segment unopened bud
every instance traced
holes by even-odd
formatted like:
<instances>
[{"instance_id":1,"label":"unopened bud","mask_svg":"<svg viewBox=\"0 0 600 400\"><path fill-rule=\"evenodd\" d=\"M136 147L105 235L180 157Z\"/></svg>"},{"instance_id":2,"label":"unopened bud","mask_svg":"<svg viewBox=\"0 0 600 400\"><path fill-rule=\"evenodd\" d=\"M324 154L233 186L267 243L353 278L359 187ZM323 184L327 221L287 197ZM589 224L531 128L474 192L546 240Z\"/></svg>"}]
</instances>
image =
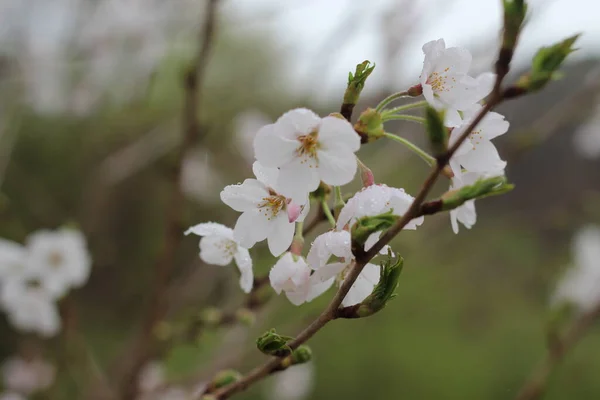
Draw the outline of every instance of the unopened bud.
<instances>
[{"instance_id":1,"label":"unopened bud","mask_svg":"<svg viewBox=\"0 0 600 400\"><path fill-rule=\"evenodd\" d=\"M256 315L253 311L246 308L240 308L235 312L235 316L238 321L243 324L247 326L251 326L255 323L256 319Z\"/></svg>"},{"instance_id":2,"label":"unopened bud","mask_svg":"<svg viewBox=\"0 0 600 400\"><path fill-rule=\"evenodd\" d=\"M210 384L208 386L209 391L213 391L220 388L227 386L241 379L242 375L237 371L230 369L226 369L228 370L223 370L217 373Z\"/></svg>"},{"instance_id":3,"label":"unopened bud","mask_svg":"<svg viewBox=\"0 0 600 400\"><path fill-rule=\"evenodd\" d=\"M262 353L278 357L285 357L291 354L292 350L286 343L294 338L280 335L276 333L275 329L271 329L259 337L256 342L258 348Z\"/></svg>"},{"instance_id":4,"label":"unopened bud","mask_svg":"<svg viewBox=\"0 0 600 400\"><path fill-rule=\"evenodd\" d=\"M426 109L426 128L428 135L430 146L434 157L439 157L447 151L448 143L448 130L444 124L444 112L439 112L432 107L428 106Z\"/></svg>"},{"instance_id":5,"label":"unopened bud","mask_svg":"<svg viewBox=\"0 0 600 400\"><path fill-rule=\"evenodd\" d=\"M412 97L417 97L421 95L422 95L423 91L422 85L420 84L416 84L418 85L413 86L408 89L407 94Z\"/></svg>"},{"instance_id":6,"label":"unopened bud","mask_svg":"<svg viewBox=\"0 0 600 400\"><path fill-rule=\"evenodd\" d=\"M460 206L467 201L505 193L513 189L515 185L508 184L504 176L498 176L477 180L474 184L466 186L446 192L441 198L442 202L442 210L451 210Z\"/></svg>"},{"instance_id":7,"label":"unopened bud","mask_svg":"<svg viewBox=\"0 0 600 400\"><path fill-rule=\"evenodd\" d=\"M368 108L367 110L363 111L354 127L357 132L361 135L361 142L365 143L374 141L384 136L385 132L381 114L376 110L372 108Z\"/></svg>"},{"instance_id":8,"label":"unopened bud","mask_svg":"<svg viewBox=\"0 0 600 400\"><path fill-rule=\"evenodd\" d=\"M360 174L362 183L365 188L374 184L375 180L373 172L361 161L357 158L358 164L360 170Z\"/></svg>"},{"instance_id":9,"label":"unopened bud","mask_svg":"<svg viewBox=\"0 0 600 400\"><path fill-rule=\"evenodd\" d=\"M291 356L292 360L292 364L300 364L308 362L312 359L312 350L306 345L302 345L297 348L297 349L293 351Z\"/></svg>"}]
</instances>

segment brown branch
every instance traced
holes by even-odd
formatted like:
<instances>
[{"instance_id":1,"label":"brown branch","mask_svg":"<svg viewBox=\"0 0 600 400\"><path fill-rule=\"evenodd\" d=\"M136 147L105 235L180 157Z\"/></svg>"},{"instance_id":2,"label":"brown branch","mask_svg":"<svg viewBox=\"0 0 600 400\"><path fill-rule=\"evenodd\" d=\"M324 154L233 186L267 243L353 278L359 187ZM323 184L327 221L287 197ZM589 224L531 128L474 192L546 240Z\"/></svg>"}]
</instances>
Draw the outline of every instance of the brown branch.
<instances>
[{"instance_id":1,"label":"brown branch","mask_svg":"<svg viewBox=\"0 0 600 400\"><path fill-rule=\"evenodd\" d=\"M208 0L206 9L198 54L185 74L184 79L184 90L185 96L183 114L183 136L178 151L174 169L171 179L171 191L168 203L166 221L163 240L163 244L155 265L155 281L150 300L148 311L131 357L131 363L123 378L121 385L121 394L123 399L131 399L135 397L137 377L141 368L148 360L151 355L153 342L152 332L157 322L161 320L167 309L167 305L165 300L170 276L174 268L176 259L176 252L179 247L182 237L182 224L184 197L180 183L183 163L188 152L198 140L200 133L199 112L201 108L201 90L213 44L216 21L216 11L218 0Z\"/></svg>"},{"instance_id":2,"label":"brown branch","mask_svg":"<svg viewBox=\"0 0 600 400\"><path fill-rule=\"evenodd\" d=\"M533 372L528 380L519 391L515 400L534 400L542 398L549 378L552 373L555 369L563 360L567 352L573 348L582 338L586 334L588 330L600 317L600 303L595 308L577 318L564 335L562 339L558 339L556 343L549 347L546 357Z\"/></svg>"}]
</instances>

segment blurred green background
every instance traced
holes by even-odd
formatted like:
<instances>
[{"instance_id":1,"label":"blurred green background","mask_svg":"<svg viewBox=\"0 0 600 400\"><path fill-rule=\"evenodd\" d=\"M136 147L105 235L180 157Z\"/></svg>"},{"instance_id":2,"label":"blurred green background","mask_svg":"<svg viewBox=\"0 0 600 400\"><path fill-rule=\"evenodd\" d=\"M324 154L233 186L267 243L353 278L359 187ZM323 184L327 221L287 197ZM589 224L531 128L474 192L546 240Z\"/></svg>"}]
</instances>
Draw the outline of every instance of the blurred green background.
<instances>
[{"instance_id":1,"label":"blurred green background","mask_svg":"<svg viewBox=\"0 0 600 400\"><path fill-rule=\"evenodd\" d=\"M508 162L507 175L517 188L510 194L478 202L478 222L474 228L453 235L447 214L430 217L418 231L401 233L393 246L406 260L397 296L383 312L363 320L336 320L309 342L314 351L314 385L307 399L511 399L545 352L545 328L551 295L560 273L571 261L570 239L579 226L600 221L600 159L580 156L572 139L595 112L599 64L592 53L566 66L564 78L541 93L507 104L499 109L512 124L510 132L498 141L501 154ZM95 262L89 283L62 303L61 308L75 314L62 336L46 341L20 335L0 318L0 356L6 357L33 346L59 367L57 383L39 399L79 399L88 396L87 387L99 377L111 377L113 367L139 326L153 281L153 266L162 238L170 176L181 131L182 75L195 49L196 18L185 24L152 65L151 72L141 79L137 69L126 70L140 47L119 58L116 76L139 81L123 100L110 92L123 83L111 79L94 88L82 86L97 100L82 109L77 96L84 67L65 67L70 82L59 103L71 105L50 112L31 99L32 81L17 47L3 51L0 68L2 134L0 140L0 237L22 242L30 231L72 224L82 228ZM310 107L322 115L339 110L346 74L330 77L338 93L320 96L312 85L331 60L327 46L351 48L357 63L368 57L342 32L360 28L338 16L329 23L340 25L342 34L325 35L311 46L326 51L312 61L311 74L291 75L293 52L277 41L277 31L233 3L220 13L215 53L210 62L203 97L201 140L185 163L183 184L186 194L185 227L207 220L233 225L238 214L219 202L218 193L225 185L242 181L251 174L247 142L257 127L239 118L249 112L264 114L268 123L292 107ZM309 304L294 308L284 297L275 297L258 313L256 325L203 332L200 341L177 342L163 357L170 379L179 384L209 379L216 367L234 367L243 372L266 359L254 347L255 338L271 326L292 336L321 311L333 294L333 290ZM214 306L233 311L244 301L234 269L205 265L197 260L197 238L187 236L178 252L178 263L171 281L169 320L178 325L203 308ZM563 364L550 383L547 399L599 399L600 331L595 327ZM364 146L359 155L373 170L376 180L416 193L428 167L398 144L385 142ZM392 56L414 41L408 33L406 42L380 37L382 43L397 46L377 59L375 84L366 91L356 112L417 81L418 71L389 86ZM252 249L256 275L263 276L274 263L263 243ZM423 144L421 128L406 122L390 129ZM261 399L270 394L268 380L238 398ZM481 43L469 47L485 61L495 54ZM65 56L69 66L90 56L83 51ZM381 2L381 15L393 14L392 2ZM165 30L178 32L177 17ZM240 30L238 23L249 20L255 24ZM447 189L447 181L436 186L438 194ZM186 7L202 10L202 0ZM493 44L495 32L488 31Z\"/></svg>"}]
</instances>

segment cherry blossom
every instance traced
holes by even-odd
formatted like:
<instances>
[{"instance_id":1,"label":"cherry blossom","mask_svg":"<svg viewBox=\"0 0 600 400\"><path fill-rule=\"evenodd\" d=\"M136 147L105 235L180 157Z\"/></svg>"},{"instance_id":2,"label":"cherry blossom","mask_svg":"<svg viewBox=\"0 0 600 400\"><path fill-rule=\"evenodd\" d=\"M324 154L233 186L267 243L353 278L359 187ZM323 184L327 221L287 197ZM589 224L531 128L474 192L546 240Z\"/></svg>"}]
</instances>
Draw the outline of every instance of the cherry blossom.
<instances>
[{"instance_id":1,"label":"cherry blossom","mask_svg":"<svg viewBox=\"0 0 600 400\"><path fill-rule=\"evenodd\" d=\"M460 174L462 170L461 166L471 172L486 173L499 171L505 168L506 162L501 159L496 148L491 141L493 139L507 132L509 128L509 124L502 115L495 112L489 112L469 135L465 141L460 146L450 161L450 165L455 175ZM482 107L476 104L464 113L464 118L460 126L452 130L449 140L449 144L453 145L462 134Z\"/></svg>"},{"instance_id":2,"label":"cherry blossom","mask_svg":"<svg viewBox=\"0 0 600 400\"><path fill-rule=\"evenodd\" d=\"M586 312L590 311L600 303L600 228L595 226L587 226L578 232L575 237L573 245L574 261L574 266L568 269L559 283L556 290L553 300L556 303L566 302L572 304L581 312Z\"/></svg>"},{"instance_id":3,"label":"cherry blossom","mask_svg":"<svg viewBox=\"0 0 600 400\"><path fill-rule=\"evenodd\" d=\"M254 142L255 157L263 166L281 169L276 182L282 193L300 203L308 193L317 189L320 181L333 185L341 185L349 183L356 174L357 162L354 154L360 147L360 139L349 122L343 119L331 116L322 118L308 109L299 108L289 111L281 116L275 123L265 126L258 132Z\"/></svg>"},{"instance_id":4,"label":"cherry blossom","mask_svg":"<svg viewBox=\"0 0 600 400\"><path fill-rule=\"evenodd\" d=\"M54 366L43 360L38 358L27 360L17 357L13 357L6 360L2 366L2 370L3 384L4 388L18 393L27 395L47 389L53 383L55 375L55 370Z\"/></svg>"},{"instance_id":5,"label":"cherry blossom","mask_svg":"<svg viewBox=\"0 0 600 400\"><path fill-rule=\"evenodd\" d=\"M279 256L290 246L295 230L295 221L302 221L307 213L309 206L307 193L305 192L300 202L294 202L279 191L277 184L280 172L275 168L266 168L256 161L253 166L253 171L257 179L247 179L241 184L227 186L221 193L221 198L224 203L242 214L238 219L234 229L234 239L245 248L251 248L257 242L267 239L269 249L274 256ZM298 206L303 210L297 214Z\"/></svg>"},{"instance_id":6,"label":"cherry blossom","mask_svg":"<svg viewBox=\"0 0 600 400\"><path fill-rule=\"evenodd\" d=\"M41 284L58 296L64 294L68 288L82 286L88 279L91 269L91 259L86 247L85 237L77 230L64 228L55 231L43 230L35 232L28 237L26 242L27 252L26 269L30 277L38 278Z\"/></svg>"},{"instance_id":7,"label":"cherry blossom","mask_svg":"<svg viewBox=\"0 0 600 400\"><path fill-rule=\"evenodd\" d=\"M343 282L353 265L354 257L351 250L351 237L349 231L329 231L317 237L313 243L311 248L307 256L307 260L310 267L316 271L313 275L313 279L317 279L325 283L333 277L339 286ZM378 283L380 275L380 267L370 263L365 266L342 302L342 306L351 306L359 303L372 293L374 286ZM328 262L332 256L338 260L332 262Z\"/></svg>"},{"instance_id":8,"label":"cherry blossom","mask_svg":"<svg viewBox=\"0 0 600 400\"><path fill-rule=\"evenodd\" d=\"M341 230L348 226L349 228L359 219L366 216L374 216L392 211L394 215L401 216L408 210L414 199L401 188L393 188L383 184L369 186L356 193L346 204L341 211L337 222L336 229ZM423 223L425 217L419 217L410 221L404 229L409 229L414 230Z\"/></svg>"},{"instance_id":9,"label":"cherry blossom","mask_svg":"<svg viewBox=\"0 0 600 400\"><path fill-rule=\"evenodd\" d=\"M491 92L495 78L494 74L488 73L481 74L476 78L469 76L468 72L471 65L472 57L467 49L456 47L446 48L444 39L427 42L422 49L425 56L420 81L424 96L431 106L437 109L446 111L446 124L451 127L458 126L461 121L459 111L465 110L481 100Z\"/></svg>"},{"instance_id":10,"label":"cherry blossom","mask_svg":"<svg viewBox=\"0 0 600 400\"><path fill-rule=\"evenodd\" d=\"M286 252L277 262L272 268L269 274L270 284L278 295L283 291L292 304L297 305L311 301L327 290L333 283L334 277L322 282L310 276L312 271L309 267L303 257Z\"/></svg>"},{"instance_id":11,"label":"cherry blossom","mask_svg":"<svg viewBox=\"0 0 600 400\"><path fill-rule=\"evenodd\" d=\"M229 265L234 260L240 272L240 285L243 291L247 293L251 291L253 283L253 278L252 261L248 249L240 245L234 238L234 233L232 229L223 225L212 222L198 224L189 228L184 235L194 234L201 237L199 244L200 251L199 255L202 260L208 264L223 266Z\"/></svg>"}]
</instances>

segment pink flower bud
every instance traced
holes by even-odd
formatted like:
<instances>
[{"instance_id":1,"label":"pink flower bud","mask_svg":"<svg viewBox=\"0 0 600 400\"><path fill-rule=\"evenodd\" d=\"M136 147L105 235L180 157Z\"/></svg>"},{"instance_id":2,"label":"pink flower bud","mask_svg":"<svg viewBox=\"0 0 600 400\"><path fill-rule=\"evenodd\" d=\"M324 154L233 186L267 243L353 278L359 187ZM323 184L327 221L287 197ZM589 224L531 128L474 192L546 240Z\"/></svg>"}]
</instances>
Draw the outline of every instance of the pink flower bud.
<instances>
[{"instance_id":1,"label":"pink flower bud","mask_svg":"<svg viewBox=\"0 0 600 400\"><path fill-rule=\"evenodd\" d=\"M297 220L297 219L301 213L302 209L302 207L292 202L290 202L287 206L287 211L289 222L291 223Z\"/></svg>"}]
</instances>

